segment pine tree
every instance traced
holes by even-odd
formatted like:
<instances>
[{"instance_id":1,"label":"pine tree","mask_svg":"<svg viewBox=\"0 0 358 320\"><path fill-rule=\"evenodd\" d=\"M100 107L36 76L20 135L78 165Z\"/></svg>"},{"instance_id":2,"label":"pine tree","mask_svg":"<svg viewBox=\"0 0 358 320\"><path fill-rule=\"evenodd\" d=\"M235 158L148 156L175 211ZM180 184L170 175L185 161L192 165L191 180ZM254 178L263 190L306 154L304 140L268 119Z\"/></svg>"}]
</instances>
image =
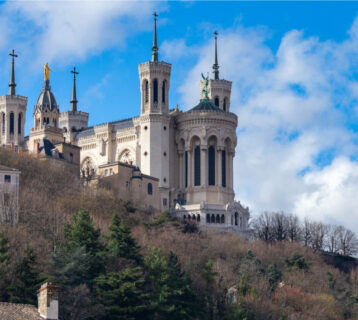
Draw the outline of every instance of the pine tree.
<instances>
[{"instance_id":1,"label":"pine tree","mask_svg":"<svg viewBox=\"0 0 358 320\"><path fill-rule=\"evenodd\" d=\"M29 247L25 247L24 256L22 260L17 263L15 267L15 278L14 283L9 291L11 292L10 302L18 303L31 304L36 305L37 301L36 293L40 286L43 280L35 269L37 263L36 261L37 257L33 250Z\"/></svg>"},{"instance_id":2,"label":"pine tree","mask_svg":"<svg viewBox=\"0 0 358 320\"><path fill-rule=\"evenodd\" d=\"M9 240L6 238L1 234L0 235L0 301L8 301L9 297L7 288L9 284L9 276L8 278L9 272L10 263L9 244Z\"/></svg>"},{"instance_id":3,"label":"pine tree","mask_svg":"<svg viewBox=\"0 0 358 320\"><path fill-rule=\"evenodd\" d=\"M201 311L199 307L198 298L195 294L191 286L191 281L189 277L186 273L181 271L181 267L177 257L171 252L168 257L162 254L159 249L153 249L145 259L145 264L148 274L149 282L151 283L153 292L152 297L152 305L157 316L164 319L191 319L199 316Z\"/></svg>"},{"instance_id":4,"label":"pine tree","mask_svg":"<svg viewBox=\"0 0 358 320\"><path fill-rule=\"evenodd\" d=\"M135 240L131 237L131 233L128 227L121 223L119 216L115 214L112 219L112 223L108 230L110 231L108 236L109 240L107 247L111 256L114 257L119 257L137 261L138 262L142 261L139 252L140 247L136 244Z\"/></svg>"},{"instance_id":5,"label":"pine tree","mask_svg":"<svg viewBox=\"0 0 358 320\"><path fill-rule=\"evenodd\" d=\"M143 271L140 266L134 268L128 268L121 272L113 272L105 275L101 275L95 280L96 284L96 289L98 300L105 308L105 314L102 319L120 320L151 319L151 314L149 311L149 294L145 292L145 283Z\"/></svg>"},{"instance_id":6,"label":"pine tree","mask_svg":"<svg viewBox=\"0 0 358 320\"><path fill-rule=\"evenodd\" d=\"M103 272L106 261L105 260L105 254L104 247L100 241L100 229L95 229L89 213L85 210L81 209L78 213L73 216L73 225L67 224L64 229L65 243L66 249L70 252L76 252L77 248L83 247L89 260L88 279L93 279Z\"/></svg>"}]
</instances>

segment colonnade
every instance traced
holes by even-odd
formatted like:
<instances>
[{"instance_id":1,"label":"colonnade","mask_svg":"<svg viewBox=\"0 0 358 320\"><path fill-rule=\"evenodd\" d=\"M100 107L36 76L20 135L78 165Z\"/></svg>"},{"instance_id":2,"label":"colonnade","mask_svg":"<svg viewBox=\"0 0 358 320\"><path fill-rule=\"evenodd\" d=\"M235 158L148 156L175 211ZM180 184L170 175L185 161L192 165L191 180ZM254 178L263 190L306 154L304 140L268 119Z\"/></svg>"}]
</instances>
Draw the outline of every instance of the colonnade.
<instances>
[{"instance_id":1,"label":"colonnade","mask_svg":"<svg viewBox=\"0 0 358 320\"><path fill-rule=\"evenodd\" d=\"M12 111L6 114L3 112L0 113L0 140L1 144L7 144L14 143L16 146L22 142L24 134L24 124L25 126L24 116L22 112L14 112Z\"/></svg>"}]
</instances>

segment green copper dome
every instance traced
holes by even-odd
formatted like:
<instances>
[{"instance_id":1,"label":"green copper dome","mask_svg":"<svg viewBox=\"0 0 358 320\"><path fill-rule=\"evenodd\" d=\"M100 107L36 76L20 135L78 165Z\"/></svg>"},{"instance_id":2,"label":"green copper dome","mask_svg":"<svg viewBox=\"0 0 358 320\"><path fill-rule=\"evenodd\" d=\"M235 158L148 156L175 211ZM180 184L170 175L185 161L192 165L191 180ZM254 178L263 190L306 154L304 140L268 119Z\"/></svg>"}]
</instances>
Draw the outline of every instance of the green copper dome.
<instances>
[{"instance_id":1,"label":"green copper dome","mask_svg":"<svg viewBox=\"0 0 358 320\"><path fill-rule=\"evenodd\" d=\"M188 111L204 111L206 110L219 111L223 112L223 110L222 110L211 101L211 100L207 98L205 99L201 99L199 104L193 108Z\"/></svg>"}]
</instances>

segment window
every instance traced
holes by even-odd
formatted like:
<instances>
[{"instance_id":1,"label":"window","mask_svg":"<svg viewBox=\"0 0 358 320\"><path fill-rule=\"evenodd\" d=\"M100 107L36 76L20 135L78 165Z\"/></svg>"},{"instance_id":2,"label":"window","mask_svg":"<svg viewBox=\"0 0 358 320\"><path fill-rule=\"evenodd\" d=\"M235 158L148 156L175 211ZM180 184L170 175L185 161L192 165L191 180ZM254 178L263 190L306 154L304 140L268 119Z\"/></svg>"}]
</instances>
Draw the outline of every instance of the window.
<instances>
[{"instance_id":1,"label":"window","mask_svg":"<svg viewBox=\"0 0 358 320\"><path fill-rule=\"evenodd\" d=\"M208 152L208 159L209 163L208 164L208 169L209 185L215 185L215 148L212 146L210 146Z\"/></svg>"},{"instance_id":2,"label":"window","mask_svg":"<svg viewBox=\"0 0 358 320\"><path fill-rule=\"evenodd\" d=\"M10 113L10 134L14 134L14 113Z\"/></svg>"},{"instance_id":3,"label":"window","mask_svg":"<svg viewBox=\"0 0 358 320\"><path fill-rule=\"evenodd\" d=\"M223 106L223 110L226 111L227 105L227 98L224 98Z\"/></svg>"},{"instance_id":4,"label":"window","mask_svg":"<svg viewBox=\"0 0 358 320\"><path fill-rule=\"evenodd\" d=\"M130 183L128 182L130 181L126 181L126 188L129 188Z\"/></svg>"},{"instance_id":5,"label":"window","mask_svg":"<svg viewBox=\"0 0 358 320\"><path fill-rule=\"evenodd\" d=\"M215 223L215 216L213 213L211 216L211 223Z\"/></svg>"},{"instance_id":6,"label":"window","mask_svg":"<svg viewBox=\"0 0 358 320\"><path fill-rule=\"evenodd\" d=\"M4 112L2 115L2 134L5 134L5 132L6 118Z\"/></svg>"},{"instance_id":7,"label":"window","mask_svg":"<svg viewBox=\"0 0 358 320\"><path fill-rule=\"evenodd\" d=\"M223 213L221 216L221 223L225 223L225 216Z\"/></svg>"},{"instance_id":8,"label":"window","mask_svg":"<svg viewBox=\"0 0 358 320\"><path fill-rule=\"evenodd\" d=\"M113 169L111 167L109 171L110 173L111 176L113 173Z\"/></svg>"},{"instance_id":9,"label":"window","mask_svg":"<svg viewBox=\"0 0 358 320\"><path fill-rule=\"evenodd\" d=\"M109 175L108 174L108 169L105 169L105 176Z\"/></svg>"},{"instance_id":10,"label":"window","mask_svg":"<svg viewBox=\"0 0 358 320\"><path fill-rule=\"evenodd\" d=\"M220 216L218 213L216 216L216 223L220 223Z\"/></svg>"},{"instance_id":11,"label":"window","mask_svg":"<svg viewBox=\"0 0 358 320\"><path fill-rule=\"evenodd\" d=\"M163 206L166 207L167 205L167 198L163 198ZM189 215L189 217L190 217L190 216Z\"/></svg>"},{"instance_id":12,"label":"window","mask_svg":"<svg viewBox=\"0 0 358 320\"><path fill-rule=\"evenodd\" d=\"M201 147L197 146L194 151L194 185L196 186L200 186L201 175L200 172L201 167L200 164L200 148Z\"/></svg>"},{"instance_id":13,"label":"window","mask_svg":"<svg viewBox=\"0 0 358 320\"><path fill-rule=\"evenodd\" d=\"M70 153L70 161L72 164L73 160L73 153Z\"/></svg>"},{"instance_id":14,"label":"window","mask_svg":"<svg viewBox=\"0 0 358 320\"><path fill-rule=\"evenodd\" d=\"M188 187L188 151L185 151L185 187Z\"/></svg>"},{"instance_id":15,"label":"window","mask_svg":"<svg viewBox=\"0 0 358 320\"><path fill-rule=\"evenodd\" d=\"M18 134L21 134L22 126L22 114L19 114L18 117Z\"/></svg>"},{"instance_id":16,"label":"window","mask_svg":"<svg viewBox=\"0 0 358 320\"><path fill-rule=\"evenodd\" d=\"M235 212L235 225L238 225L238 212Z\"/></svg>"},{"instance_id":17,"label":"window","mask_svg":"<svg viewBox=\"0 0 358 320\"><path fill-rule=\"evenodd\" d=\"M214 103L218 108L219 106L219 97L215 97L214 102Z\"/></svg>"},{"instance_id":18,"label":"window","mask_svg":"<svg viewBox=\"0 0 358 320\"><path fill-rule=\"evenodd\" d=\"M149 81L145 80L144 88L145 92L145 103L147 103L149 99L149 93L148 82Z\"/></svg>"},{"instance_id":19,"label":"window","mask_svg":"<svg viewBox=\"0 0 358 320\"><path fill-rule=\"evenodd\" d=\"M153 84L153 102L156 103L158 102L158 80L156 79L154 79Z\"/></svg>"},{"instance_id":20,"label":"window","mask_svg":"<svg viewBox=\"0 0 358 320\"><path fill-rule=\"evenodd\" d=\"M4 178L5 183L11 183L11 176L9 175L5 175Z\"/></svg>"},{"instance_id":21,"label":"window","mask_svg":"<svg viewBox=\"0 0 358 320\"><path fill-rule=\"evenodd\" d=\"M153 190L152 183L148 183L147 190L148 195L152 195L153 194Z\"/></svg>"},{"instance_id":22,"label":"window","mask_svg":"<svg viewBox=\"0 0 358 320\"><path fill-rule=\"evenodd\" d=\"M210 223L210 214L206 214L206 223Z\"/></svg>"},{"instance_id":23,"label":"window","mask_svg":"<svg viewBox=\"0 0 358 320\"><path fill-rule=\"evenodd\" d=\"M197 222L200 222L200 214L197 214Z\"/></svg>"},{"instance_id":24,"label":"window","mask_svg":"<svg viewBox=\"0 0 358 320\"><path fill-rule=\"evenodd\" d=\"M166 88L166 82L164 79L162 87L162 102L165 103Z\"/></svg>"},{"instance_id":25,"label":"window","mask_svg":"<svg viewBox=\"0 0 358 320\"><path fill-rule=\"evenodd\" d=\"M222 152L222 169L221 167L222 171L222 186L225 187L226 187L226 152L224 149Z\"/></svg>"}]
</instances>

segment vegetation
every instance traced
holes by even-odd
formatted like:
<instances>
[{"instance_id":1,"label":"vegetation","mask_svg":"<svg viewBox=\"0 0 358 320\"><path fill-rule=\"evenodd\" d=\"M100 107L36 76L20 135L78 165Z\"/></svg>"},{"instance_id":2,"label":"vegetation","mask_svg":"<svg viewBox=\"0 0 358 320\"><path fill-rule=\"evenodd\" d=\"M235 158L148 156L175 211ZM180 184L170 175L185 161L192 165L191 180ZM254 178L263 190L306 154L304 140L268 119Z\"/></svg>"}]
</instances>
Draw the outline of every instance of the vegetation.
<instances>
[{"instance_id":1,"label":"vegetation","mask_svg":"<svg viewBox=\"0 0 358 320\"><path fill-rule=\"evenodd\" d=\"M133 209L134 205L117 199L107 190L82 187L77 178L48 162L40 162L27 155L19 155L0 150L0 163L21 169L20 220L18 226L0 225L0 301L36 304L36 291L42 282L48 280L60 285L60 319L204 319L271 320L315 319L319 320L358 319L358 271L356 259L348 256L355 252L355 235L342 228L325 226L319 223L305 221L301 224L295 216L281 213L266 213L253 222L254 239L245 242L235 235L202 233L196 226L182 224L165 213L158 215L149 215Z\"/></svg>"}]
</instances>

